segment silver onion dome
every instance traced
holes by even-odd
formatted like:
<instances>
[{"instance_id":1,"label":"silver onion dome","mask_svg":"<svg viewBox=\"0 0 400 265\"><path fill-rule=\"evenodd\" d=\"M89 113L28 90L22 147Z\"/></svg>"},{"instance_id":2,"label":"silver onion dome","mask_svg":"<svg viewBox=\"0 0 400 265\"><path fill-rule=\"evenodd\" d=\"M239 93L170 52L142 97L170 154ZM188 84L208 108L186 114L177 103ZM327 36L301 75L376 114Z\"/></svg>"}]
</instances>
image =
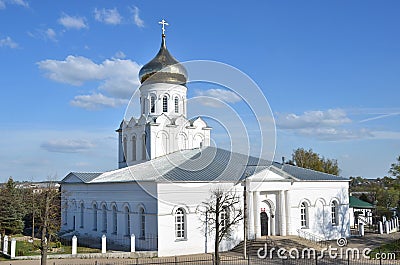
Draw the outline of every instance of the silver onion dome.
<instances>
[{"instance_id":1,"label":"silver onion dome","mask_svg":"<svg viewBox=\"0 0 400 265\"><path fill-rule=\"evenodd\" d=\"M162 34L162 40L160 49L156 56L148 63L141 68L139 72L139 78L142 85L146 80L150 83L166 83L181 84L185 84L187 80L187 72L184 66L177 61L170 53L166 47L165 34Z\"/></svg>"}]
</instances>

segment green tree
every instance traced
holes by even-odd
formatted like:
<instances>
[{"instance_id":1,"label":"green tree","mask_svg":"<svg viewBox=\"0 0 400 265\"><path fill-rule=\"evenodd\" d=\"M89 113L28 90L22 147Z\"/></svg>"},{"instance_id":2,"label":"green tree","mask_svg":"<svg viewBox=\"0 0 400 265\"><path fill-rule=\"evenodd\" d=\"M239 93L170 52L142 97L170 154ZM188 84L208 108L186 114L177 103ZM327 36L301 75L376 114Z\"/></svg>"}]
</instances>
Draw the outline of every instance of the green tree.
<instances>
[{"instance_id":1,"label":"green tree","mask_svg":"<svg viewBox=\"0 0 400 265\"><path fill-rule=\"evenodd\" d=\"M391 164L391 169L390 167L389 173L396 178L400 180L400 155L398 158L397 156L397 160L396 162Z\"/></svg>"},{"instance_id":2,"label":"green tree","mask_svg":"<svg viewBox=\"0 0 400 265\"><path fill-rule=\"evenodd\" d=\"M22 232L24 225L23 221L24 211L21 196L20 190L16 188L16 184L11 177L0 191L1 192L0 201L0 228L2 234L16 234Z\"/></svg>"},{"instance_id":3,"label":"green tree","mask_svg":"<svg viewBox=\"0 0 400 265\"><path fill-rule=\"evenodd\" d=\"M340 171L337 160L335 159L328 159L312 151L312 149L306 150L302 148L295 149L292 155L292 159L288 162L299 167L310 169L335 175L339 175Z\"/></svg>"}]
</instances>

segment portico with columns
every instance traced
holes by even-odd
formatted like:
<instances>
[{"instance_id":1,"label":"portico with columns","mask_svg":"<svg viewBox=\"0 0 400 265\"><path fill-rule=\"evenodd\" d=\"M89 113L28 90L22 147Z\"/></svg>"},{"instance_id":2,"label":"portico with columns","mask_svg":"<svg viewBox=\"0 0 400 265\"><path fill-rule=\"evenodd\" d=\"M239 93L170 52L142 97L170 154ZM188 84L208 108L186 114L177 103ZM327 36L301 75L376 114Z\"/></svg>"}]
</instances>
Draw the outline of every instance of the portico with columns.
<instances>
[{"instance_id":1,"label":"portico with columns","mask_svg":"<svg viewBox=\"0 0 400 265\"><path fill-rule=\"evenodd\" d=\"M267 236L275 236L298 235L301 231L318 236L327 240L341 237L345 237L349 235L348 194L347 196L348 181L338 177L323 173L300 168L285 164L284 165L276 163L268 170L262 171L247 178L246 183L247 190L246 194L247 206L247 233L248 239L258 239Z\"/></svg>"}]
</instances>

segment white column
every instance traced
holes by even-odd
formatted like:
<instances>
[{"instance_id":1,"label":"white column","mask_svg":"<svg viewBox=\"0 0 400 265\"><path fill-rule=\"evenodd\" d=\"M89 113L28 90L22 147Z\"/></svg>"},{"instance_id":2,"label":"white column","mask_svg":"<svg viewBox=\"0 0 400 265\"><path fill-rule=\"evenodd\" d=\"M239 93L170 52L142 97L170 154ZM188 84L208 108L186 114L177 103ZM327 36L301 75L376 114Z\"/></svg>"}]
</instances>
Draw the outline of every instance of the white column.
<instances>
[{"instance_id":1,"label":"white column","mask_svg":"<svg viewBox=\"0 0 400 265\"><path fill-rule=\"evenodd\" d=\"M102 240L102 254L105 254L107 250L106 245L106 236L107 235L103 234L102 238L101 242Z\"/></svg>"},{"instance_id":2,"label":"white column","mask_svg":"<svg viewBox=\"0 0 400 265\"><path fill-rule=\"evenodd\" d=\"M72 238L72 249L71 253L72 255L76 255L77 253L77 238L75 234Z\"/></svg>"},{"instance_id":3,"label":"white column","mask_svg":"<svg viewBox=\"0 0 400 265\"><path fill-rule=\"evenodd\" d=\"M247 219L248 239L254 239L255 235L254 230L254 211L253 196L253 192L247 192L246 196L247 198Z\"/></svg>"},{"instance_id":4,"label":"white column","mask_svg":"<svg viewBox=\"0 0 400 265\"><path fill-rule=\"evenodd\" d=\"M8 236L6 235L4 236L3 245L3 253L6 254L7 254L8 250Z\"/></svg>"},{"instance_id":5,"label":"white column","mask_svg":"<svg viewBox=\"0 0 400 265\"><path fill-rule=\"evenodd\" d=\"M271 214L270 218L271 220L270 225L271 223L270 230L270 234L273 236L277 235L276 234L276 210L272 211L271 210Z\"/></svg>"},{"instance_id":6,"label":"white column","mask_svg":"<svg viewBox=\"0 0 400 265\"><path fill-rule=\"evenodd\" d=\"M16 240L17 239L13 238L11 240L11 246L10 255L11 259L15 258L16 250Z\"/></svg>"},{"instance_id":7,"label":"white column","mask_svg":"<svg viewBox=\"0 0 400 265\"><path fill-rule=\"evenodd\" d=\"M291 208L290 195L290 191L286 191L286 198L285 202L286 214L286 227L287 235L290 235L291 233Z\"/></svg>"},{"instance_id":8,"label":"white column","mask_svg":"<svg viewBox=\"0 0 400 265\"><path fill-rule=\"evenodd\" d=\"M256 237L257 238L261 238L261 232L260 215L260 203L259 201L260 193L259 191L255 191L254 194L254 221L255 225L254 226Z\"/></svg>"},{"instance_id":9,"label":"white column","mask_svg":"<svg viewBox=\"0 0 400 265\"><path fill-rule=\"evenodd\" d=\"M131 247L130 251L133 252L135 252L135 236L133 233L131 236Z\"/></svg>"},{"instance_id":10,"label":"white column","mask_svg":"<svg viewBox=\"0 0 400 265\"><path fill-rule=\"evenodd\" d=\"M283 190L282 190L280 191L279 192L279 198L280 209L279 213L280 221L280 235L282 236L286 236L286 221L285 198L285 194Z\"/></svg>"}]
</instances>

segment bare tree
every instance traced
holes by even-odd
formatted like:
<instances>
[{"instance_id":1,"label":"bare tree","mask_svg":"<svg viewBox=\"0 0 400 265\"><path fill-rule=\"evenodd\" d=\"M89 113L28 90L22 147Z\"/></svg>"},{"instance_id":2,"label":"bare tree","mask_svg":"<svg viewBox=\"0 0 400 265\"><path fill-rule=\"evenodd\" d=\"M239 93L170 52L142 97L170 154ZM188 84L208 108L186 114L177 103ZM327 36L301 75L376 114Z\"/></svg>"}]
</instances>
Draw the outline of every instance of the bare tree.
<instances>
[{"instance_id":1,"label":"bare tree","mask_svg":"<svg viewBox=\"0 0 400 265\"><path fill-rule=\"evenodd\" d=\"M235 190L226 190L222 188L217 188L210 191L210 198L202 203L197 209L205 229L208 233L214 235L215 245L214 243L215 261L216 265L220 265L219 247L222 240L230 238L235 226L237 226L243 218L243 212L241 208L241 202L240 197Z\"/></svg>"},{"instance_id":2,"label":"bare tree","mask_svg":"<svg viewBox=\"0 0 400 265\"><path fill-rule=\"evenodd\" d=\"M55 187L54 183L49 182L46 188L42 190L38 196L35 196L37 200L35 204L36 204L36 222L40 225L41 241L40 245L41 255L41 265L46 265L47 261L47 254L49 247L51 241L56 235L60 228L61 218L60 219L61 210L60 193L59 189Z\"/></svg>"}]
</instances>

